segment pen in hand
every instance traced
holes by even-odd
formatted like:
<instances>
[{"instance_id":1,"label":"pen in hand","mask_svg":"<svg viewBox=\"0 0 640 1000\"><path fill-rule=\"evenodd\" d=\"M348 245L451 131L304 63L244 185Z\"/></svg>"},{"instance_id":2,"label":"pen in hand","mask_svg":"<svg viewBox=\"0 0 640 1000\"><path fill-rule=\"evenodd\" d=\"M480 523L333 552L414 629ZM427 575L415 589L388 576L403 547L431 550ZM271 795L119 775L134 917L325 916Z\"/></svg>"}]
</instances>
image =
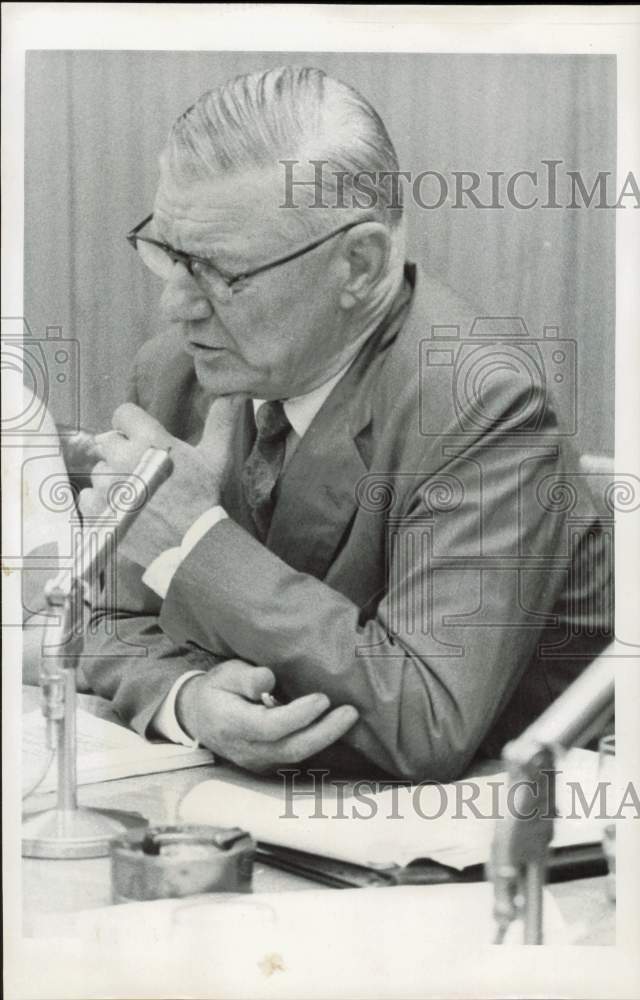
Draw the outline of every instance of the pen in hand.
<instances>
[{"instance_id":1,"label":"pen in hand","mask_svg":"<svg viewBox=\"0 0 640 1000\"><path fill-rule=\"evenodd\" d=\"M261 692L261 698L262 704L267 708L277 707L281 704L274 696L267 692Z\"/></svg>"}]
</instances>

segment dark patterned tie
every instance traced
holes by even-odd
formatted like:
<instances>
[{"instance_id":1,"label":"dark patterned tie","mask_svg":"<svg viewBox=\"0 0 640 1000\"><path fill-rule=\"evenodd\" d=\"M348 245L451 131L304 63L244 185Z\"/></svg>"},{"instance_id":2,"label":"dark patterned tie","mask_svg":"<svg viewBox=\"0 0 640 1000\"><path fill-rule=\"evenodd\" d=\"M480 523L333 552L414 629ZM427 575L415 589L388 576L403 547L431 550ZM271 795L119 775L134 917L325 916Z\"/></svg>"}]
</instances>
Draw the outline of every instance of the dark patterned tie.
<instances>
[{"instance_id":1,"label":"dark patterned tie","mask_svg":"<svg viewBox=\"0 0 640 1000\"><path fill-rule=\"evenodd\" d=\"M246 461L242 471L242 481L243 489L261 540L266 540L275 504L274 490L284 462L286 439L291 427L280 401L268 401L261 404L256 413L257 436L250 454Z\"/></svg>"}]
</instances>

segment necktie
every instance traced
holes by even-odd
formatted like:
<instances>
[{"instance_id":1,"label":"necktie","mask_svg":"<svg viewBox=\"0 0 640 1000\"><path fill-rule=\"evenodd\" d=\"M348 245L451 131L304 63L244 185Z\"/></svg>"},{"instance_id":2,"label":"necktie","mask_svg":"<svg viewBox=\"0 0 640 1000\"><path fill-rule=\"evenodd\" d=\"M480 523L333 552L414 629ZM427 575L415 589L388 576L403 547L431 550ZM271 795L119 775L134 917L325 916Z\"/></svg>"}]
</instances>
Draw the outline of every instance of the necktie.
<instances>
[{"instance_id":1,"label":"necktie","mask_svg":"<svg viewBox=\"0 0 640 1000\"><path fill-rule=\"evenodd\" d=\"M287 435L291 429L281 401L268 401L261 404L256 413L257 436L250 454L243 467L242 476L243 489L261 540L266 540L275 504L274 490L283 465Z\"/></svg>"}]
</instances>

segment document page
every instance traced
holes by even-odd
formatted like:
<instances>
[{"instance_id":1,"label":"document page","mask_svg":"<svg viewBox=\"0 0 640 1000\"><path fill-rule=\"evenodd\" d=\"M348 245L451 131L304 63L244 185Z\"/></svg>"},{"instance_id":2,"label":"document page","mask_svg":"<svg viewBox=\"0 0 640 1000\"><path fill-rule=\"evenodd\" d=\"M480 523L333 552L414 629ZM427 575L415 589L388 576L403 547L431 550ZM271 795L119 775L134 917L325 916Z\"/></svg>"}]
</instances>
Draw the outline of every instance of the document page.
<instances>
[{"instance_id":1,"label":"document page","mask_svg":"<svg viewBox=\"0 0 640 1000\"><path fill-rule=\"evenodd\" d=\"M206 749L193 749L168 743L153 743L121 725L101 719L79 708L76 717L77 726L78 784L84 784L143 774L160 772L213 763L213 755ZM36 709L22 716L22 785L25 790L35 783L51 754L47 744L46 722L40 710ZM44 779L37 789L38 794L56 789L57 775L57 764L54 756Z\"/></svg>"},{"instance_id":2,"label":"document page","mask_svg":"<svg viewBox=\"0 0 640 1000\"><path fill-rule=\"evenodd\" d=\"M180 810L183 821L244 826L258 840L361 865L404 865L425 857L459 869L488 861L496 823L506 815L506 773L501 773L445 784L435 783L402 787L396 785L373 794L367 782L367 791L339 799L326 795L289 796L284 789L278 797L212 779L195 786L184 798ZM597 782L597 753L574 748L557 765L556 795L559 818L555 820L553 847L597 842L602 836L602 822L580 805L592 801Z\"/></svg>"}]
</instances>

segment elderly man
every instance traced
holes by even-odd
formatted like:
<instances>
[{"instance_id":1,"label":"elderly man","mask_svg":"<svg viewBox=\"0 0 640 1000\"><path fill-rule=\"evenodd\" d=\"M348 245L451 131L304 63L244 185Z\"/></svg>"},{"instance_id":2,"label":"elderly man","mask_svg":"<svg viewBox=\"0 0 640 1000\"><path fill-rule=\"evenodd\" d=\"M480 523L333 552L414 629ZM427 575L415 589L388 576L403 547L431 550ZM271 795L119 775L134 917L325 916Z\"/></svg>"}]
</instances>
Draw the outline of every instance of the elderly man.
<instances>
[{"instance_id":1,"label":"elderly man","mask_svg":"<svg viewBox=\"0 0 640 1000\"><path fill-rule=\"evenodd\" d=\"M175 123L164 153L153 213L128 236L141 258L164 282L162 305L169 329L145 344L135 364L133 400L116 410L112 431L103 436L99 474L130 471L148 445L172 448L173 473L141 513L119 551L117 588L93 614L96 627L84 676L139 732L208 746L219 755L257 772L308 760L404 778L446 780L460 775L478 753L494 753L547 705L608 638L606 584L604 537L595 515L569 534L563 512L544 502L539 486L556 482L569 461L543 381L511 364L490 365L465 402L452 380L457 347L429 356L423 346L434 334L470 330L474 312L451 291L405 262L403 217L394 183L398 168L392 143L376 112L356 91L317 70L288 67L237 79L204 95ZM82 501L86 513L102 506L101 474Z\"/></svg>"}]
</instances>

